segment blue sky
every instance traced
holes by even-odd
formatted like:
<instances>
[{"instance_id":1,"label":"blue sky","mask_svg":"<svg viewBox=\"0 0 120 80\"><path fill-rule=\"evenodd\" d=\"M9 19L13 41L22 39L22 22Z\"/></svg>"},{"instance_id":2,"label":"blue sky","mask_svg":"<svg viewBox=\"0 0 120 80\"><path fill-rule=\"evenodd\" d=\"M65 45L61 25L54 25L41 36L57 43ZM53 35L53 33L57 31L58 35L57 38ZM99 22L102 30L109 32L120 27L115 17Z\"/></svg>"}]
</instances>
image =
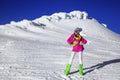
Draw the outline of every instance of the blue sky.
<instances>
[{"instance_id":1,"label":"blue sky","mask_svg":"<svg viewBox=\"0 0 120 80\"><path fill-rule=\"evenodd\" d=\"M92 17L98 20L99 22L104 23L108 25L108 28L117 33L120 34L120 4L120 0L0 0L0 24L3 24L10 23L10 21L20 21L24 19L32 20L41 17L43 15L50 15L56 12L70 12L74 10L86 11L89 15L89 17Z\"/></svg>"}]
</instances>

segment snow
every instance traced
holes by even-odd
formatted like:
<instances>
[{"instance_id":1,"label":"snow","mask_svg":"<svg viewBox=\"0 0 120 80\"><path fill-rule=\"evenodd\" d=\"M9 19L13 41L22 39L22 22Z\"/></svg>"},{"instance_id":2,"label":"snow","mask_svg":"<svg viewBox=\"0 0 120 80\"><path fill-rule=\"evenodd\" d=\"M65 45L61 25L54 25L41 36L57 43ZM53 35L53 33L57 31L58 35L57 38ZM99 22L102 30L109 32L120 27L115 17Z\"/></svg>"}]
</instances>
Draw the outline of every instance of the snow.
<instances>
[{"instance_id":1,"label":"snow","mask_svg":"<svg viewBox=\"0 0 120 80\"><path fill-rule=\"evenodd\" d=\"M9 24L4 25L0 25L0 80L120 80L120 53L119 55L120 49L120 35L117 34L111 31L106 27L103 26L103 24L94 19L89 19L88 15L86 12L78 11L73 11L69 13L64 12L56 13L55 13L50 16L43 16L34 20L31 21L27 20L23 20L19 22L15 22L13 21ZM83 78L80 78L78 74L78 55L76 55L76 57L74 61L72 66L71 73L68 77L64 76L64 72L66 64L67 64L71 54L71 48L66 42L67 39L73 32L76 27L80 27L84 30L80 33L88 40L88 42L85 46L84 55L83 54L84 64L84 74L85 74ZM83 14L85 15L83 19Z\"/></svg>"}]
</instances>

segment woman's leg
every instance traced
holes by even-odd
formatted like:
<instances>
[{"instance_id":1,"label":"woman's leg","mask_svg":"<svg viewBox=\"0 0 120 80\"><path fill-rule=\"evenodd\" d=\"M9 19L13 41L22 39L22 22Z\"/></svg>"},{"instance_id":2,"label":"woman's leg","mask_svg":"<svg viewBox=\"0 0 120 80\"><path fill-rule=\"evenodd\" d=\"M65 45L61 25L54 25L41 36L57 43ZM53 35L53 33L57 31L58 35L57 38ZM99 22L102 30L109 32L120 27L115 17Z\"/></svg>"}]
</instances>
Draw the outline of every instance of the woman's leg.
<instances>
[{"instance_id":1,"label":"woman's leg","mask_svg":"<svg viewBox=\"0 0 120 80\"><path fill-rule=\"evenodd\" d=\"M83 52L79 52L79 74L82 78L83 74Z\"/></svg>"},{"instance_id":2,"label":"woman's leg","mask_svg":"<svg viewBox=\"0 0 120 80\"><path fill-rule=\"evenodd\" d=\"M76 53L74 52L73 51L69 60L69 64L72 64L74 58Z\"/></svg>"},{"instance_id":3,"label":"woman's leg","mask_svg":"<svg viewBox=\"0 0 120 80\"><path fill-rule=\"evenodd\" d=\"M83 52L79 52L79 64L83 64Z\"/></svg>"},{"instance_id":4,"label":"woman's leg","mask_svg":"<svg viewBox=\"0 0 120 80\"><path fill-rule=\"evenodd\" d=\"M66 69L64 73L66 75L68 75L70 71L73 60L76 53L72 52L69 62L66 67Z\"/></svg>"}]
</instances>

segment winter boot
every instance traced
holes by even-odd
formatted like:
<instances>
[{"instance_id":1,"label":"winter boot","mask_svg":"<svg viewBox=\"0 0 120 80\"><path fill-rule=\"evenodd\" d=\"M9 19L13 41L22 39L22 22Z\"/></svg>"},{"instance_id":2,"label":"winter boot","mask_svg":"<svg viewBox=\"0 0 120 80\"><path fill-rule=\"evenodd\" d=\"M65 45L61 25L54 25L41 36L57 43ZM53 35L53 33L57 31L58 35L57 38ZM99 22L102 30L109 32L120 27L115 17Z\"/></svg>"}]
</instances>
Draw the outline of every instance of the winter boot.
<instances>
[{"instance_id":1,"label":"winter boot","mask_svg":"<svg viewBox=\"0 0 120 80\"><path fill-rule=\"evenodd\" d=\"M71 64L67 64L66 69L64 73L66 75L68 75L70 71L71 67Z\"/></svg>"},{"instance_id":2,"label":"winter boot","mask_svg":"<svg viewBox=\"0 0 120 80\"><path fill-rule=\"evenodd\" d=\"M79 64L79 74L81 78L83 75L83 64Z\"/></svg>"}]
</instances>

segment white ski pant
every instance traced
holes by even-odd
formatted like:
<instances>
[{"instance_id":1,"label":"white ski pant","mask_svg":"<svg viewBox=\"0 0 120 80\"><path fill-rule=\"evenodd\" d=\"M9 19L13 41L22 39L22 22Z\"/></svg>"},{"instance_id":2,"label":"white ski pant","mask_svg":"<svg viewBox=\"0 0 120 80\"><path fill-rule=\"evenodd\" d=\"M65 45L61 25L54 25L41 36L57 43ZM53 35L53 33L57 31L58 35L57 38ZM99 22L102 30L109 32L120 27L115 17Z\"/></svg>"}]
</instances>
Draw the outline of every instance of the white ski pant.
<instances>
[{"instance_id":1,"label":"white ski pant","mask_svg":"<svg viewBox=\"0 0 120 80\"><path fill-rule=\"evenodd\" d=\"M77 52L72 52L69 62L69 64L72 64L74 58ZM83 64L83 58L82 60L83 54L83 52L78 52L79 56L79 64Z\"/></svg>"}]
</instances>

